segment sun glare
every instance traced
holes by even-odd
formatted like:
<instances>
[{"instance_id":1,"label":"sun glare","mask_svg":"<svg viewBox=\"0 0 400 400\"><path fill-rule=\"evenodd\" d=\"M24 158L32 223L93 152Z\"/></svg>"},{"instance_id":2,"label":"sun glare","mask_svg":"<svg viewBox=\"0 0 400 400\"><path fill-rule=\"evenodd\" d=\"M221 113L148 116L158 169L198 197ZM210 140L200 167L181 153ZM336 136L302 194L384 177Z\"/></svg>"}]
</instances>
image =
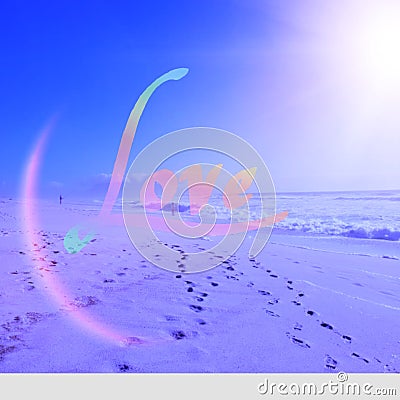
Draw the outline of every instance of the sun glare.
<instances>
[{"instance_id":1,"label":"sun glare","mask_svg":"<svg viewBox=\"0 0 400 400\"><path fill-rule=\"evenodd\" d=\"M394 5L392 9L387 8L375 10L371 10L365 17L361 15L359 21L355 21L354 50L354 55L359 63L358 69L361 75L371 84L381 89L392 89L400 85L400 7Z\"/></svg>"}]
</instances>

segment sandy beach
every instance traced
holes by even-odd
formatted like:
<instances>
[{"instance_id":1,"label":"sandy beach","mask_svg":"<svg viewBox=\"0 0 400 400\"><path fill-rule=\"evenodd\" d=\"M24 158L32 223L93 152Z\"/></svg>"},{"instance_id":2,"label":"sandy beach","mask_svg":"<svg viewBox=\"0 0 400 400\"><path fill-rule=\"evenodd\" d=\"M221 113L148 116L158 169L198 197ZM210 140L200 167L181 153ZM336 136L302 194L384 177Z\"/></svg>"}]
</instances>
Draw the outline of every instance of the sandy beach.
<instances>
[{"instance_id":1,"label":"sandy beach","mask_svg":"<svg viewBox=\"0 0 400 400\"><path fill-rule=\"evenodd\" d=\"M247 253L251 240L247 237L241 248L224 263L208 271L190 274L169 272L148 263L134 248L123 226L108 227L95 235L91 243L77 254L70 254L64 249L63 240L66 231L76 223L97 213L97 207L60 205L47 202L36 202L37 218L34 224L23 215L24 201L3 199L0 208L1 238L0 325L0 372L120 372L124 373L163 372L289 372L400 372L400 323L398 317L400 309L400 278L399 261L394 259L320 251L274 243L274 234L261 254L254 259L249 259ZM163 234L162 241L188 252L177 238ZM192 247L203 248L200 239Z\"/></svg>"}]
</instances>

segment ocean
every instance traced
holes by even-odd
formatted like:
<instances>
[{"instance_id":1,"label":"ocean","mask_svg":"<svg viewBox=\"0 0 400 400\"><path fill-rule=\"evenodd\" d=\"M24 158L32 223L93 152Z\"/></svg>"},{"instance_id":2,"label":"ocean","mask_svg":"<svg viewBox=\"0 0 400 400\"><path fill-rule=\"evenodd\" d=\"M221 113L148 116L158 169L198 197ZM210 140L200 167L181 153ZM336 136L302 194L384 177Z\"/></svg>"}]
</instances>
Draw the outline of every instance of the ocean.
<instances>
[{"instance_id":1,"label":"ocean","mask_svg":"<svg viewBox=\"0 0 400 400\"><path fill-rule=\"evenodd\" d=\"M288 217L274 226L271 242L326 251L400 259L400 189L392 191L375 191L280 193L276 195L276 212L288 211ZM261 213L261 199L269 206L271 197L253 194L249 201L249 210L245 206L232 211L223 206L222 196L214 193L208 202L212 207L204 209L202 215L204 222L212 221L215 213L217 222L224 223L242 221L249 217L251 220L259 218L263 215L270 215L273 210L269 209L265 214ZM180 200L179 205L182 218L196 220L189 212L189 198L186 192Z\"/></svg>"},{"instance_id":2,"label":"ocean","mask_svg":"<svg viewBox=\"0 0 400 400\"><path fill-rule=\"evenodd\" d=\"M389 258L400 259L400 190L386 191L322 192L290 193L280 193L276 195L276 212L288 211L288 217L274 226L270 242L325 251ZM232 216L230 210L224 206L221 195L213 194L208 202L211 206L202 210L202 221L211 222L215 219L217 223L244 221L248 218L252 220L257 219L264 215L271 215L272 209L268 209L266 213L262 214L261 209L261 198L267 205L267 209L271 205L270 198L257 194L253 194L249 201L249 209L242 207L232 211ZM200 221L198 217L190 214L190 202L187 191L179 200L179 209L181 216L184 220ZM132 210L141 211L142 207L139 202L132 202ZM159 208L150 206L148 213L160 214ZM92 202L91 207L100 209L102 201L97 199L95 206ZM120 200L116 205L115 210L122 211Z\"/></svg>"},{"instance_id":3,"label":"ocean","mask_svg":"<svg viewBox=\"0 0 400 400\"><path fill-rule=\"evenodd\" d=\"M314 249L400 259L400 190L394 191L369 191L335 192L293 193L282 193L277 195L276 203L278 212L286 210L290 213L285 220L276 225L271 240L278 243L283 242Z\"/></svg>"}]
</instances>

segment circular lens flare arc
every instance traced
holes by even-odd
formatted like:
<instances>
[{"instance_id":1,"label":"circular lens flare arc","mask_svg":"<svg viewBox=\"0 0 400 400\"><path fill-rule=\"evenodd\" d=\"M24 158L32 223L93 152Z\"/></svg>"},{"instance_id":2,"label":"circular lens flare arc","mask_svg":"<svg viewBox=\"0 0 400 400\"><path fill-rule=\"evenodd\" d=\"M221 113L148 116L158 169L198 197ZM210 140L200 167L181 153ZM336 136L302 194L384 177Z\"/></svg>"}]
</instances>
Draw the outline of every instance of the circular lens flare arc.
<instances>
[{"instance_id":1,"label":"circular lens flare arc","mask_svg":"<svg viewBox=\"0 0 400 400\"><path fill-rule=\"evenodd\" d=\"M65 288L48 267L48 264L45 259L49 255L45 248L45 244L42 239L38 231L40 225L38 209L35 205L38 196L37 189L37 183L43 155L48 138L55 125L55 119L54 117L42 131L27 162L23 179L21 191L23 199L21 212L23 220L25 224L26 242L31 251L37 253L37 257L34 268L40 270L44 285L50 293L56 304L69 307L73 320L86 330L96 334L110 341L120 343L126 343L130 335L123 335L111 328L106 326L93 318L86 312L68 305L68 301L71 297Z\"/></svg>"}]
</instances>

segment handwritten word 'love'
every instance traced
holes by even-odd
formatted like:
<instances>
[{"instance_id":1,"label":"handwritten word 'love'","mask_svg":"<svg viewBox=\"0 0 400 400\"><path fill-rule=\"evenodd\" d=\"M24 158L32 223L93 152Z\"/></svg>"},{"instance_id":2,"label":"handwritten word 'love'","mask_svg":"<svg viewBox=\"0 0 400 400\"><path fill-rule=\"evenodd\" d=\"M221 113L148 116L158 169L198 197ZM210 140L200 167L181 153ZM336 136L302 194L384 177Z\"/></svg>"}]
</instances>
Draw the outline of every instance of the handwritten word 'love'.
<instances>
[{"instance_id":1,"label":"handwritten word 'love'","mask_svg":"<svg viewBox=\"0 0 400 400\"><path fill-rule=\"evenodd\" d=\"M144 183L141 189L140 196L140 200L143 205L148 208L164 208L166 204L173 202L174 197L177 192L179 182L187 181L189 195L190 215L197 215L203 206L207 204L222 168L222 164L215 165L207 174L203 181L202 164L193 164L183 170L178 176L172 171L168 169L159 170L152 174ZM251 198L253 194L242 195L253 183L257 168L255 167L250 169L244 169L232 176L225 186L223 192L223 202L225 207L229 209L236 209L246 204ZM157 184L161 186L162 190L162 197L158 196L155 189Z\"/></svg>"}]
</instances>

